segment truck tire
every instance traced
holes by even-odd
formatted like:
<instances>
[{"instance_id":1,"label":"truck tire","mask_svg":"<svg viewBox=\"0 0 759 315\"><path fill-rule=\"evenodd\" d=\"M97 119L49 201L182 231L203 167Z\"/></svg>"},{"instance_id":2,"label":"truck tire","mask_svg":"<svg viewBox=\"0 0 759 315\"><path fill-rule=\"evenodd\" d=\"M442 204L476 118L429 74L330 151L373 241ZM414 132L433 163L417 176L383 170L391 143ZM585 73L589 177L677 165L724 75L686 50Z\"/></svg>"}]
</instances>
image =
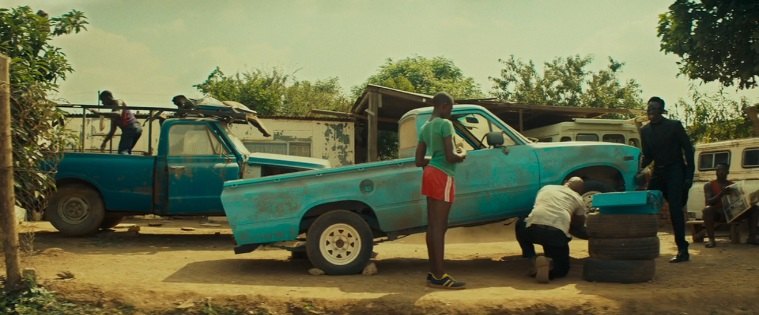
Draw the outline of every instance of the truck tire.
<instances>
[{"instance_id":1,"label":"truck tire","mask_svg":"<svg viewBox=\"0 0 759 315\"><path fill-rule=\"evenodd\" d=\"M108 229L114 227L120 223L123 219L124 215L120 214L108 213L109 214L105 214L104 218L100 226L101 229Z\"/></svg>"},{"instance_id":2,"label":"truck tire","mask_svg":"<svg viewBox=\"0 0 759 315\"><path fill-rule=\"evenodd\" d=\"M659 256L660 245L658 237L652 237L630 238L606 239L598 239L590 238L588 241L588 249L590 257L600 259L623 260L642 260L653 259Z\"/></svg>"},{"instance_id":3,"label":"truck tire","mask_svg":"<svg viewBox=\"0 0 759 315\"><path fill-rule=\"evenodd\" d=\"M628 215L624 214L616 215L595 214L587 216L586 225L589 238L628 238L649 237L656 236L658 231L658 219L656 215Z\"/></svg>"},{"instance_id":4,"label":"truck tire","mask_svg":"<svg viewBox=\"0 0 759 315\"><path fill-rule=\"evenodd\" d=\"M371 257L373 246L373 234L368 224L358 214L344 210L337 210L328 212L319 216L309 228L306 237L306 248L308 258L315 267L323 270L326 274L337 275L356 274L361 272Z\"/></svg>"},{"instance_id":5,"label":"truck tire","mask_svg":"<svg viewBox=\"0 0 759 315\"><path fill-rule=\"evenodd\" d=\"M57 191L53 194L45 213L47 218L55 228L63 234L70 236L80 236L96 233L103 222L105 215L103 202L98 192L87 186L79 184L71 184L59 187Z\"/></svg>"},{"instance_id":6,"label":"truck tire","mask_svg":"<svg viewBox=\"0 0 759 315\"><path fill-rule=\"evenodd\" d=\"M653 279L655 272L655 260L612 260L589 258L584 262L583 271L583 279L587 281L594 282L631 283L637 283L649 281Z\"/></svg>"}]
</instances>

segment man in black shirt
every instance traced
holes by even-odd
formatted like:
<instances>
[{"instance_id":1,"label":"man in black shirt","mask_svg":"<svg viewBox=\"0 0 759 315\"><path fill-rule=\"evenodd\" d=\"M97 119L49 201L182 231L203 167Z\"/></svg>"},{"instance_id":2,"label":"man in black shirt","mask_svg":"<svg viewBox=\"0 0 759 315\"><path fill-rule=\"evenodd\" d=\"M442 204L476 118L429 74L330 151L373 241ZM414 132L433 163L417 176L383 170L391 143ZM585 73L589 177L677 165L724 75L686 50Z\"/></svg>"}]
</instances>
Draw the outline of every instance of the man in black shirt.
<instances>
[{"instance_id":1,"label":"man in black shirt","mask_svg":"<svg viewBox=\"0 0 759 315\"><path fill-rule=\"evenodd\" d=\"M669 212L675 239L679 253L668 262L673 263L689 261L688 243L685 239L685 217L683 209L687 200L687 193L693 182L694 170L694 148L680 121L663 118L665 103L660 97L651 97L648 102L647 113L650 123L640 129L643 155L643 168L654 162L653 173L649 183L648 189L662 191L669 205Z\"/></svg>"}]
</instances>

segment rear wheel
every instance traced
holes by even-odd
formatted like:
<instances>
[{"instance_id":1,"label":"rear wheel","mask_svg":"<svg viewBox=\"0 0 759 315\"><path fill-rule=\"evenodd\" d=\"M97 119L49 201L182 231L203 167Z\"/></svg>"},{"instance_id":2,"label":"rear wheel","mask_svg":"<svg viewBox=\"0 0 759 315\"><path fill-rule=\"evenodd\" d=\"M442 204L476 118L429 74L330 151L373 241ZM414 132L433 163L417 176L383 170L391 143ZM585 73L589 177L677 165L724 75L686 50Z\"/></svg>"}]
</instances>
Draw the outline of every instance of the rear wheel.
<instances>
[{"instance_id":1,"label":"rear wheel","mask_svg":"<svg viewBox=\"0 0 759 315\"><path fill-rule=\"evenodd\" d=\"M343 210L338 210L323 214L310 226L307 235L307 256L313 265L328 274L339 275L360 273L368 262L371 257L373 246L373 234L368 224L358 214Z\"/></svg>"},{"instance_id":2,"label":"rear wheel","mask_svg":"<svg viewBox=\"0 0 759 315\"><path fill-rule=\"evenodd\" d=\"M96 232L103 222L105 215L103 202L98 192L87 186L79 184L72 184L59 187L52 197L46 210L46 216L53 226L63 234L73 236L78 236L92 234Z\"/></svg>"}]
</instances>

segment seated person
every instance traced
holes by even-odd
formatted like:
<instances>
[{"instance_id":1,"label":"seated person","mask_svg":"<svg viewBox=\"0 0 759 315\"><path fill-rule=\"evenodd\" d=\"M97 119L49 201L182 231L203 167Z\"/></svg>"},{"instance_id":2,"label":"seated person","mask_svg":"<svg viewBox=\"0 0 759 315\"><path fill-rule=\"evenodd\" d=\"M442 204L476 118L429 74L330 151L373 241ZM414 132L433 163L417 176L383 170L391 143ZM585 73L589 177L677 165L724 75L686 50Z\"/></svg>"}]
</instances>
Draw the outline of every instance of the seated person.
<instances>
[{"instance_id":1,"label":"seated person","mask_svg":"<svg viewBox=\"0 0 759 315\"><path fill-rule=\"evenodd\" d=\"M716 246L714 232L716 221L726 222L722 201L722 198L725 194L730 192L730 188L726 187L735 183L727 179L729 172L729 166L725 163L718 163L716 166L716 179L709 182L704 185L704 193L706 206L703 210L703 214L704 226L706 230L708 241L705 245L706 248L712 248ZM758 212L755 207L749 211L749 235L747 243L752 244L759 244L756 238Z\"/></svg>"},{"instance_id":2,"label":"seated person","mask_svg":"<svg viewBox=\"0 0 759 315\"><path fill-rule=\"evenodd\" d=\"M533 209L526 219L520 218L516 225L516 236L522 250L523 257L534 259L536 280L541 283L547 283L551 279L563 277L569 272L570 266L569 243L572 235L587 240L587 233L585 229L585 217L586 207L580 194L584 187L583 179L576 177L572 177L563 185L547 185L539 190ZM545 256L537 256L535 251L534 244L542 244Z\"/></svg>"}]
</instances>

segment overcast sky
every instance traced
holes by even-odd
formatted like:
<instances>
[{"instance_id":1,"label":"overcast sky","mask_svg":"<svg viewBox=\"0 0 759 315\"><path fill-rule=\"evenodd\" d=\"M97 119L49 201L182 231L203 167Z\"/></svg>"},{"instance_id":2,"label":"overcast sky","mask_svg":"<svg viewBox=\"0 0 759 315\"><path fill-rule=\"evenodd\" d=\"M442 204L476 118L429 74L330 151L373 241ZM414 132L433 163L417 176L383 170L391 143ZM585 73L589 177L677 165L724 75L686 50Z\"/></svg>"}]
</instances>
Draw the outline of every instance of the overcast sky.
<instances>
[{"instance_id":1,"label":"overcast sky","mask_svg":"<svg viewBox=\"0 0 759 315\"><path fill-rule=\"evenodd\" d=\"M390 58L396 60L415 56L448 58L487 92L493 87L489 77L498 75L502 65L497 61L513 55L525 62L531 60L540 65L557 57L591 55L595 60L590 70L597 70L605 66L609 56L625 63L621 79L636 79L641 84L643 99L656 94L672 104L679 98L688 97L688 83L699 83L677 76L677 57L660 52L656 29L658 17L674 1L589 1L581 0L505 1L400 1L394 0L372 1L271 1L85 0L29 0L25 1L5 0L4 8L27 4L34 10L43 9L54 17L74 9L83 11L89 22L87 31L57 39L54 43L63 49L75 70L61 86L59 98L72 103L95 104L98 90L109 89L118 97L135 106L169 106L172 95L181 94L196 97L201 95L192 85L203 82L216 66L228 74L259 69L266 71L276 68L287 73L294 73L298 80L317 80L337 77L345 92L362 83ZM752 103L759 101L759 89L737 92L730 88L732 96L749 96ZM714 84L701 88L705 91L714 90Z\"/></svg>"}]
</instances>

